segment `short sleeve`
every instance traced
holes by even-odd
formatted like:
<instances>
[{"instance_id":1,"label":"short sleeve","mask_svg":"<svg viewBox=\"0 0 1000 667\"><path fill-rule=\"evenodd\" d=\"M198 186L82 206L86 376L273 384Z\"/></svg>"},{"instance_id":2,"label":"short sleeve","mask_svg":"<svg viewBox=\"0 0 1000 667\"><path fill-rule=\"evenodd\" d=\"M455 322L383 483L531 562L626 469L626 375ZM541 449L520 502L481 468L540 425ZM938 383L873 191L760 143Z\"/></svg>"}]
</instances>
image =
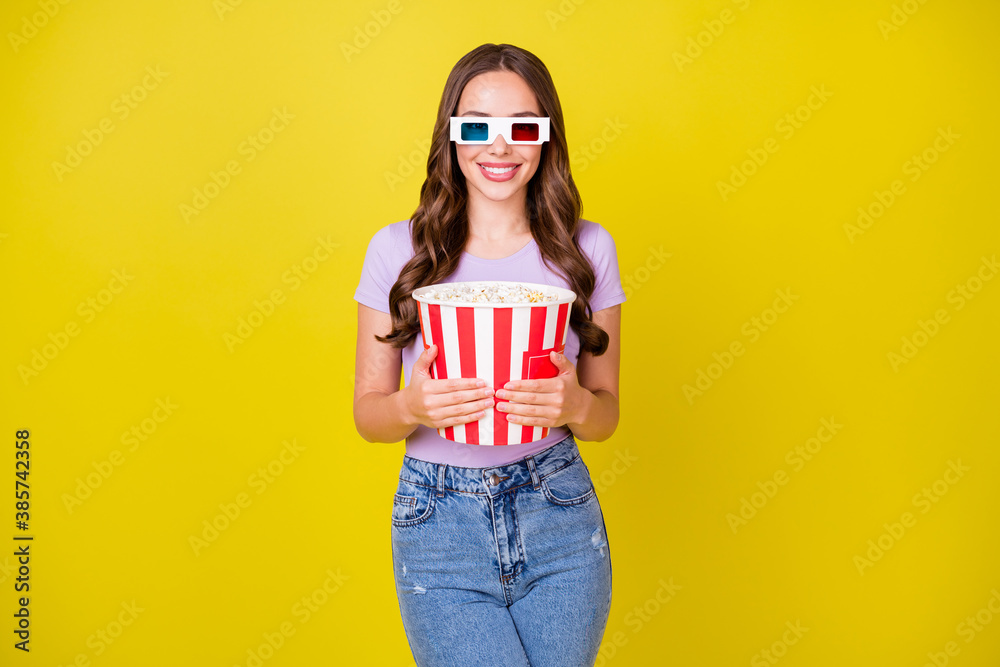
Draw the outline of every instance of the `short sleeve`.
<instances>
[{"instance_id":1,"label":"short sleeve","mask_svg":"<svg viewBox=\"0 0 1000 667\"><path fill-rule=\"evenodd\" d=\"M392 225L387 225L375 233L369 243L363 264L360 280L354 296L355 300L362 304L385 313L389 313L389 293L398 276L398 271L395 275L391 269L393 253Z\"/></svg>"},{"instance_id":2,"label":"short sleeve","mask_svg":"<svg viewBox=\"0 0 1000 667\"><path fill-rule=\"evenodd\" d=\"M593 225L591 232L592 244L588 250L586 242L582 243L583 248L587 251L595 272L595 289L590 301L592 311L596 312L625 302L626 298L621 281L615 243L610 233L597 223L589 223Z\"/></svg>"}]
</instances>

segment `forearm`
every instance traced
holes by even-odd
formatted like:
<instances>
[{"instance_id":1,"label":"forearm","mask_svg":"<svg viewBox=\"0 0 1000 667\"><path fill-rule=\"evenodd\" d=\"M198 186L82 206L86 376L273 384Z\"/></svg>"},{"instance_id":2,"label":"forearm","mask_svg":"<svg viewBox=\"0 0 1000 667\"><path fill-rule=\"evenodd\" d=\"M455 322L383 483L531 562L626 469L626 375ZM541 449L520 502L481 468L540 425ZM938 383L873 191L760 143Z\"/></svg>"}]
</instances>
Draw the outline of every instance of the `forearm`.
<instances>
[{"instance_id":1,"label":"forearm","mask_svg":"<svg viewBox=\"0 0 1000 667\"><path fill-rule=\"evenodd\" d=\"M583 404L578 422L566 424L576 438L583 441L603 441L607 439L615 432L619 419L619 399L613 394L605 390L600 390L593 392L583 388L584 395Z\"/></svg>"},{"instance_id":2,"label":"forearm","mask_svg":"<svg viewBox=\"0 0 1000 667\"><path fill-rule=\"evenodd\" d=\"M357 430L365 441L375 443L395 443L403 440L416 429L417 425L410 417L404 401L402 390L387 395L377 391L371 391L360 398L354 405L354 418Z\"/></svg>"}]
</instances>

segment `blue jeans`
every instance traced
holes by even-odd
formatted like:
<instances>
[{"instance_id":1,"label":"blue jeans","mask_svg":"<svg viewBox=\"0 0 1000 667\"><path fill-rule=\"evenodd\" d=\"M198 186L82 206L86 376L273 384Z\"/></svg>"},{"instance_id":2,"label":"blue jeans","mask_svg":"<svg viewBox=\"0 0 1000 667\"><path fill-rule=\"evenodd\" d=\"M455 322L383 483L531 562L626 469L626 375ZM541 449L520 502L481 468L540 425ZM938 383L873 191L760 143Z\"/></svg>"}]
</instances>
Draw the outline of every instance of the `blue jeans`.
<instances>
[{"instance_id":1,"label":"blue jeans","mask_svg":"<svg viewBox=\"0 0 1000 667\"><path fill-rule=\"evenodd\" d=\"M485 468L470 468L431 463L405 456L394 501L391 533L396 590L405 631L415 662L421 667L457 666L546 667L594 665L610 611L612 586L610 555L603 516L589 473L572 435L543 451L510 464Z\"/></svg>"}]
</instances>

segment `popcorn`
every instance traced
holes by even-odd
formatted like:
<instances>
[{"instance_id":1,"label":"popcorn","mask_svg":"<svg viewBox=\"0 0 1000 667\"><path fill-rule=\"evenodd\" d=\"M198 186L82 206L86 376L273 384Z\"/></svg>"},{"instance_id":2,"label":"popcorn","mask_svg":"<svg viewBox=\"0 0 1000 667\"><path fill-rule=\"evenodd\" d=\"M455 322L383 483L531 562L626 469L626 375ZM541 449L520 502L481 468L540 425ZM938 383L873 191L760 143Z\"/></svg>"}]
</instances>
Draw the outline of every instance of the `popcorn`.
<instances>
[{"instance_id":1,"label":"popcorn","mask_svg":"<svg viewBox=\"0 0 1000 667\"><path fill-rule=\"evenodd\" d=\"M543 379L555 377L559 371L550 359L551 352L564 353L575 294L572 290L549 284L498 280L440 283L414 289L411 297L418 303L421 338L424 350L435 344L439 351L429 367L432 379L479 378L496 391L511 380ZM475 421L437 429L439 436L450 441L474 445L497 446L524 444L548 437L549 427L523 425L508 421L507 414L496 408L505 399L497 399L498 403L484 411L484 415Z\"/></svg>"},{"instance_id":2,"label":"popcorn","mask_svg":"<svg viewBox=\"0 0 1000 667\"><path fill-rule=\"evenodd\" d=\"M557 301L560 297L552 291L547 291L536 285L529 285L507 282L466 282L462 283L445 283L423 290L420 295L429 300L448 302L482 303L505 304L538 303Z\"/></svg>"}]
</instances>

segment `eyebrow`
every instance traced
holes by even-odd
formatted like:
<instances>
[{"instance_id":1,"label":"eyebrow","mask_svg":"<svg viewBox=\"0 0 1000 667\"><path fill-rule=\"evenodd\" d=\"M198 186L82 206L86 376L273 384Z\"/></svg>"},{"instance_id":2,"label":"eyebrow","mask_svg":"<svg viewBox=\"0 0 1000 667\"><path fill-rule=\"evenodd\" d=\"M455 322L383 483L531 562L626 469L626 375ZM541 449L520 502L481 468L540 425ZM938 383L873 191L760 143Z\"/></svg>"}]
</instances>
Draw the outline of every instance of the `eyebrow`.
<instances>
[{"instance_id":1,"label":"eyebrow","mask_svg":"<svg viewBox=\"0 0 1000 667\"><path fill-rule=\"evenodd\" d=\"M509 117L540 117L540 115L533 112L527 111L523 111L512 114L513 115ZM491 117L490 114L478 111L467 111L461 116L470 116Z\"/></svg>"}]
</instances>

